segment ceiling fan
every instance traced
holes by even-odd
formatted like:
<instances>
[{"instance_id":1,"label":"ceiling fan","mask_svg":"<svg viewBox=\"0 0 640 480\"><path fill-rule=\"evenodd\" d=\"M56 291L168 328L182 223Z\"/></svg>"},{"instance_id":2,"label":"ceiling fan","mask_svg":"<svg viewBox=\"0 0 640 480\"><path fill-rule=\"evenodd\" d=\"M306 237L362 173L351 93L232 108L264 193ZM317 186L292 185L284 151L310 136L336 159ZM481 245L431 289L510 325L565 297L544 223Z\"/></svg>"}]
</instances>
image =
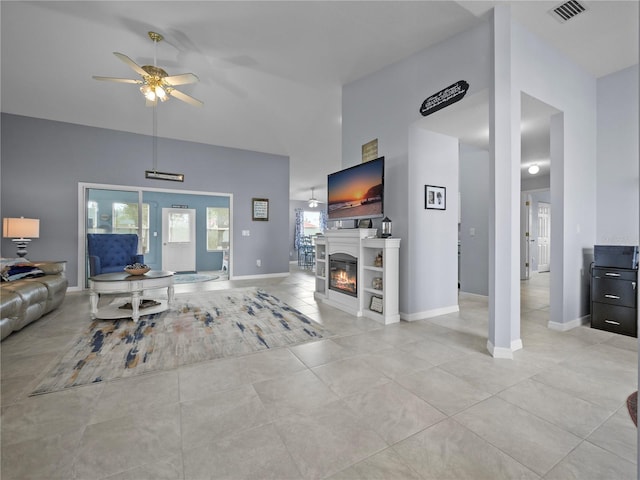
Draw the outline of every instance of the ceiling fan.
<instances>
[{"instance_id":1,"label":"ceiling fan","mask_svg":"<svg viewBox=\"0 0 640 480\"><path fill-rule=\"evenodd\" d=\"M321 202L315 198L314 191L314 187L311 187L311 193L312 191L311 197L308 201L308 205L310 208L314 208L318 207Z\"/></svg>"},{"instance_id":2,"label":"ceiling fan","mask_svg":"<svg viewBox=\"0 0 640 480\"><path fill-rule=\"evenodd\" d=\"M194 83L199 81L198 77L192 73L187 73L169 76L167 72L156 65L156 52L158 42L162 41L164 37L158 33L149 31L148 36L155 44L154 57L154 65L146 65L140 66L127 56L121 53L115 52L113 54L125 63L143 78L139 79L133 79L97 76L92 77L97 80L124 83L129 83L141 85L140 90L145 97L147 106L156 106L159 99L162 102L166 101L171 96L195 106L202 106L203 102L174 88L178 85Z\"/></svg>"}]
</instances>

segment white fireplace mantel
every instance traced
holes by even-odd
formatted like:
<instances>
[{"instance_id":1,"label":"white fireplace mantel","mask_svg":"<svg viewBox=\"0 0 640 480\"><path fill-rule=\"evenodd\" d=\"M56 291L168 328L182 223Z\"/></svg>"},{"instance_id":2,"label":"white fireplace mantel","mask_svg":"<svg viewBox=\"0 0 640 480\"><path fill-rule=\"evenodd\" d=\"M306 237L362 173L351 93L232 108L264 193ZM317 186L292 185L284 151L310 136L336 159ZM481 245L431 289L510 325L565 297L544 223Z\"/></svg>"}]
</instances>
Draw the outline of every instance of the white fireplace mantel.
<instances>
[{"instance_id":1,"label":"white fireplace mantel","mask_svg":"<svg viewBox=\"0 0 640 480\"><path fill-rule=\"evenodd\" d=\"M395 323L400 320L398 307L399 293L399 238L376 238L377 229L342 229L325 231L324 236L316 237L316 282L315 299L356 316L366 316L384 324ZM357 278L357 298L329 288L329 257L338 253L348 254L358 259ZM382 254L383 266L375 265L375 257ZM378 285L382 280L382 288L374 288L374 278ZM377 309L382 308L382 312L375 311L377 305ZM372 296L374 306L372 311Z\"/></svg>"}]
</instances>

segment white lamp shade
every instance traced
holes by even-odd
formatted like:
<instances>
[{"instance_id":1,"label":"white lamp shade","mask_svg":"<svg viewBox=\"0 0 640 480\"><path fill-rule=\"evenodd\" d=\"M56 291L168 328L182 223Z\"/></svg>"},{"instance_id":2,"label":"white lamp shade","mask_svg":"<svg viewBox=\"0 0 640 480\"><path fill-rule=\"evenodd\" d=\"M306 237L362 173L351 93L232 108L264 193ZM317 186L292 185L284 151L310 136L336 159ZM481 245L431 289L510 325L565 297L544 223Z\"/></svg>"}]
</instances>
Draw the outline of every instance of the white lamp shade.
<instances>
[{"instance_id":1,"label":"white lamp shade","mask_svg":"<svg viewBox=\"0 0 640 480\"><path fill-rule=\"evenodd\" d=\"M18 218L3 218L3 237L8 238L39 238L39 219L25 218L22 217Z\"/></svg>"}]
</instances>

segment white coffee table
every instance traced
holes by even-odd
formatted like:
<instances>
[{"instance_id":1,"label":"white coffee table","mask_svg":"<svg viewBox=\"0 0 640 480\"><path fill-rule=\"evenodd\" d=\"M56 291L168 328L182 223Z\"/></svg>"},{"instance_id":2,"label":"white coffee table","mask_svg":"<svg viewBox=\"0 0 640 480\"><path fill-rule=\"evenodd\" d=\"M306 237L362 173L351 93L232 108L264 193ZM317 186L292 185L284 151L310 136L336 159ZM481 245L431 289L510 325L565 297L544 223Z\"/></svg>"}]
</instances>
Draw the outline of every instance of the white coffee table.
<instances>
[{"instance_id":1,"label":"white coffee table","mask_svg":"<svg viewBox=\"0 0 640 480\"><path fill-rule=\"evenodd\" d=\"M146 315L165 311L172 302L174 295L174 273L169 271L157 271L151 270L145 274L136 276L123 272L101 274L89 278L91 318L108 319L126 318L131 317L136 323L141 314ZM151 306L141 310L142 295L145 290L167 288L167 300L157 299L158 305ZM104 307L98 308L99 294L122 295L130 299L131 308L122 308L123 302L112 302Z\"/></svg>"}]
</instances>

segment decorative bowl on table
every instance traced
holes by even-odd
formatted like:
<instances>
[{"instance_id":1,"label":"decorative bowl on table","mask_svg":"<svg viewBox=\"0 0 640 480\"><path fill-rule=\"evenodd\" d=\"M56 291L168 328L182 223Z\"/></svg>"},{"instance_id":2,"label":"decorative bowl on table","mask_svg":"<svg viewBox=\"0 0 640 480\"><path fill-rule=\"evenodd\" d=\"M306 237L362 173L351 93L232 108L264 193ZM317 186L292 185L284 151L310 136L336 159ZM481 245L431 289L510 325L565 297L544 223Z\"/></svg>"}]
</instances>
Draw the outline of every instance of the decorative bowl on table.
<instances>
[{"instance_id":1,"label":"decorative bowl on table","mask_svg":"<svg viewBox=\"0 0 640 480\"><path fill-rule=\"evenodd\" d=\"M125 272L131 275L138 276L143 275L150 271L151 268L146 265L142 264L131 264L133 265L128 265L124 267Z\"/></svg>"}]
</instances>

